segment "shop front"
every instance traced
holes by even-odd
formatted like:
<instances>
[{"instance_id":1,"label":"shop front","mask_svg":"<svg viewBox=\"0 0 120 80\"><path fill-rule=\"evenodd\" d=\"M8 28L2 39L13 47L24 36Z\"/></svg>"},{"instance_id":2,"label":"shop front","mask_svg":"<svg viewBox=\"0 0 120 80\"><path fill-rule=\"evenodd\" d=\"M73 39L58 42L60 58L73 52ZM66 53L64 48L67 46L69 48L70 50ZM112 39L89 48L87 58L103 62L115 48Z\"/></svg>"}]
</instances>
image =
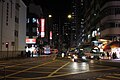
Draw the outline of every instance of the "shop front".
<instances>
[{"instance_id":1,"label":"shop front","mask_svg":"<svg viewBox=\"0 0 120 80\"><path fill-rule=\"evenodd\" d=\"M115 41L111 42L105 46L103 50L107 53L109 53L110 58L113 59L120 59L120 41Z\"/></svg>"}]
</instances>

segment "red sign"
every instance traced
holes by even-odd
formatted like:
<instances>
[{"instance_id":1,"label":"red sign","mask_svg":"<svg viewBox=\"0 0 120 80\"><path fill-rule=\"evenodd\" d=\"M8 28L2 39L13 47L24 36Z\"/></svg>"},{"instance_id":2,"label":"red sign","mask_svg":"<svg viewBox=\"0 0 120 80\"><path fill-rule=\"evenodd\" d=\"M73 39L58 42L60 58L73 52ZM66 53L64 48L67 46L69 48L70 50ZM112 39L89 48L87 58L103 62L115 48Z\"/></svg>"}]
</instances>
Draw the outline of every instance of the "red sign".
<instances>
[{"instance_id":1,"label":"red sign","mask_svg":"<svg viewBox=\"0 0 120 80\"><path fill-rule=\"evenodd\" d=\"M52 31L50 31L50 39L52 39Z\"/></svg>"},{"instance_id":2,"label":"red sign","mask_svg":"<svg viewBox=\"0 0 120 80\"><path fill-rule=\"evenodd\" d=\"M36 39L26 39L26 43L36 43Z\"/></svg>"},{"instance_id":3,"label":"red sign","mask_svg":"<svg viewBox=\"0 0 120 80\"><path fill-rule=\"evenodd\" d=\"M41 37L44 37L45 35L45 19L41 19Z\"/></svg>"}]
</instances>

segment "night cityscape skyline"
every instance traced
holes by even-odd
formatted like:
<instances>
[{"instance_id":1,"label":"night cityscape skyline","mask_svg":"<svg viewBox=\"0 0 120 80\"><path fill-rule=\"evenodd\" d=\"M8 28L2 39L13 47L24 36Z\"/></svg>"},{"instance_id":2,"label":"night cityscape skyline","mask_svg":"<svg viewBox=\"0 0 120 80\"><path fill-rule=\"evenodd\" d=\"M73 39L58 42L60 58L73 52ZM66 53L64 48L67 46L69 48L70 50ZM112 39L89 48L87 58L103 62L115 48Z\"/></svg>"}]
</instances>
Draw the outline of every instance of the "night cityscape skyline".
<instances>
[{"instance_id":1,"label":"night cityscape skyline","mask_svg":"<svg viewBox=\"0 0 120 80\"><path fill-rule=\"evenodd\" d=\"M120 0L0 0L0 80L120 80L120 22Z\"/></svg>"},{"instance_id":2,"label":"night cityscape skyline","mask_svg":"<svg viewBox=\"0 0 120 80\"><path fill-rule=\"evenodd\" d=\"M59 46L64 47L67 45L66 49L68 49L68 45L71 49L71 47L77 47L81 48L86 45L87 46L94 44L95 46L106 45L103 43L104 44L99 44L103 42L99 41L102 38L108 40L109 43L113 41L119 41L119 23L114 21L112 21L114 18L118 20L119 21L116 16L116 14L119 18L119 10L118 6L117 8L115 7L119 5L117 3L112 5L115 5L111 7L108 5L113 2L109 1L98 1L92 0L91 5L89 4L90 0L85 1L81 0L82 1L77 0L73 0L70 2L69 0L69 4L72 4L69 9L65 7L69 7L67 6L68 1L66 0L63 5L60 6L61 3L56 1L50 2L45 0L45 1L29 0L24 0L26 6L23 2L22 4L22 0L18 1L13 1L15 4L12 3L12 1L3 1L5 0L1 1L1 7L2 11L1 16L1 42L0 44L4 44L2 45L1 46L1 50L4 49L5 49L5 43L12 43L9 45L11 50L17 49L18 49L19 41L20 41L18 36L20 36L22 37L20 33L21 33L19 28L17 28L17 26L21 26L21 22L19 22L24 20L21 20L27 18L27 23L23 26L27 25L26 32L28 34L24 35L24 38L31 38L36 40L42 34L44 34L45 35L45 39L44 40L49 44L52 42L52 46L61 47ZM15 32L10 31L12 36L10 41L7 40L6 34L3 35L3 30L7 30L3 27L14 25L14 21L11 23L10 21L14 20L14 19L12 16L15 16L15 24L16 23L18 24L14 26L13 27L15 31ZM44 26L45 32L41 33L42 28L41 27L42 23L40 22L42 18L45 20ZM67 11L67 10L71 10L71 19L66 17L68 14L66 13L67 15L64 15L64 11L68 12ZM111 21L104 20L105 17L106 19L106 15L107 14L111 16L111 14L113 19L111 19ZM50 14L49 11L55 12L58 19L54 18L54 15ZM49 40L51 30L53 34L53 37L52 41ZM21 14L22 12L23 5L25 8L23 9L27 11L23 12L28 14ZM104 5L109 7L108 9L103 9L104 7ZM109 33L109 29L110 31L112 26L113 32L111 33ZM49 13L52 17L48 17ZM21 17L22 15L27 16L25 17ZM16 47L14 49L11 46L12 44L12 46ZM5 10L7 7L7 13ZM2 13L6 12L6 15ZM60 43L60 45L57 45L57 43ZM41 2L42 8L40 5ZM5 22L7 23L3 23L3 21ZM23 42L24 44L25 46L25 42ZM8 16L5 18L3 17ZM8 7L12 6L11 7L11 8ZM60 16L58 15L61 14ZM24 22L25 23L26 19ZM116 28L113 27L115 26ZM44 11L45 9L45 13ZM105 13L106 10L106 14Z\"/></svg>"}]
</instances>

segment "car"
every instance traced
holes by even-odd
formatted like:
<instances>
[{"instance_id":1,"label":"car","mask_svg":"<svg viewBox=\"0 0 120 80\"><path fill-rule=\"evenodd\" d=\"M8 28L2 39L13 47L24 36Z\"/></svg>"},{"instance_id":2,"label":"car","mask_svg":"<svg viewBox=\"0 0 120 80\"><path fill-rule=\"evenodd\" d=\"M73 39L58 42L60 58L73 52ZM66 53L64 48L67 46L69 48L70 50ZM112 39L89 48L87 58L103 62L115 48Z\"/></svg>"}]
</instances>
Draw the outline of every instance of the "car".
<instances>
[{"instance_id":1,"label":"car","mask_svg":"<svg viewBox=\"0 0 120 80\"><path fill-rule=\"evenodd\" d=\"M58 53L58 49L51 49L51 51L50 49L51 53L56 54Z\"/></svg>"},{"instance_id":2,"label":"car","mask_svg":"<svg viewBox=\"0 0 120 80\"><path fill-rule=\"evenodd\" d=\"M72 56L71 54L71 60L75 62L78 62L78 55L77 54L73 54Z\"/></svg>"}]
</instances>

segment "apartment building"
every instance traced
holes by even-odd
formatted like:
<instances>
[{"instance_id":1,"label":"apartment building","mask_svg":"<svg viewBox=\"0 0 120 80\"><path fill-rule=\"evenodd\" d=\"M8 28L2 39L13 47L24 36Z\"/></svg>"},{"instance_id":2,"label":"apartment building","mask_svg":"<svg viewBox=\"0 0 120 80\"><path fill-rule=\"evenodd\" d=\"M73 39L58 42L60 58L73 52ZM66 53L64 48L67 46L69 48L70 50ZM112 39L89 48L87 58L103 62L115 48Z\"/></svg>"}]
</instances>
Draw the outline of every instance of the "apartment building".
<instances>
[{"instance_id":1,"label":"apartment building","mask_svg":"<svg viewBox=\"0 0 120 80\"><path fill-rule=\"evenodd\" d=\"M22 0L0 0L0 11L1 9L0 14L0 58L9 57L14 57L20 54L22 50L23 52L25 49L25 45L26 45L25 41L26 37L26 11L27 7L26 6L23 2Z\"/></svg>"}]
</instances>

